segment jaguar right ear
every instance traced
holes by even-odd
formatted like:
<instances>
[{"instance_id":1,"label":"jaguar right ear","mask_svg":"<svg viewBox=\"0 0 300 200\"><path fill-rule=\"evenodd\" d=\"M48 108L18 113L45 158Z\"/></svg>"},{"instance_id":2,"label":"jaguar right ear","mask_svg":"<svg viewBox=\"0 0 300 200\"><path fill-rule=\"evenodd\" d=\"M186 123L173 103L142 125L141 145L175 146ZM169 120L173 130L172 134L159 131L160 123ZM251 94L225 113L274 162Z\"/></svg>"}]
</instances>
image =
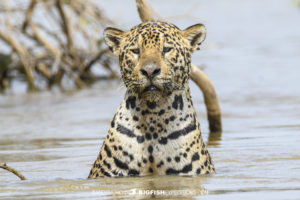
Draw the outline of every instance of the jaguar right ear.
<instances>
[{"instance_id":1,"label":"jaguar right ear","mask_svg":"<svg viewBox=\"0 0 300 200\"><path fill-rule=\"evenodd\" d=\"M191 26L186 29L182 31L182 33L185 39L187 39L190 45L191 49L191 50L193 53L204 40L206 36L206 30L204 25L200 24L196 24L192 26Z\"/></svg>"},{"instance_id":2,"label":"jaguar right ear","mask_svg":"<svg viewBox=\"0 0 300 200\"><path fill-rule=\"evenodd\" d=\"M118 55L119 47L120 49L120 44L125 32L122 31L118 29L109 27L104 30L104 37L105 43L108 45L109 49L114 53L112 54Z\"/></svg>"}]
</instances>

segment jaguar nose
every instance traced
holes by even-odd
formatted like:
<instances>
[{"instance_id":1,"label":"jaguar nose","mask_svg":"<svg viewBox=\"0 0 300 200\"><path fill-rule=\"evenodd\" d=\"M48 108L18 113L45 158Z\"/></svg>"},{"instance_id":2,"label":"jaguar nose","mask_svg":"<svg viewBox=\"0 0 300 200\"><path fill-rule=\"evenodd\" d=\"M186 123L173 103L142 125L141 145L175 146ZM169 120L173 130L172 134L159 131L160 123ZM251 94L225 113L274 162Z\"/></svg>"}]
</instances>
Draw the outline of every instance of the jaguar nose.
<instances>
[{"instance_id":1,"label":"jaguar nose","mask_svg":"<svg viewBox=\"0 0 300 200\"><path fill-rule=\"evenodd\" d=\"M149 79L153 79L154 77L159 75L161 73L161 69L156 65L154 64L149 64L151 65L146 65L141 68L140 71L141 74Z\"/></svg>"}]
</instances>

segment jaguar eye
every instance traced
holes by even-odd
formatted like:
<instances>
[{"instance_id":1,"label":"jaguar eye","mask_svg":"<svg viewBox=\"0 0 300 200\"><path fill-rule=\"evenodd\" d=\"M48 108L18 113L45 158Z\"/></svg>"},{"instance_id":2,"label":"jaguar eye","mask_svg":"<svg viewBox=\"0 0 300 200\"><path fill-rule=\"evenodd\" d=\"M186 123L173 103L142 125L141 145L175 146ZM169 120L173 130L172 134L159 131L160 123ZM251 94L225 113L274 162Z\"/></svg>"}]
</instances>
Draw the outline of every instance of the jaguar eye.
<instances>
[{"instance_id":1,"label":"jaguar eye","mask_svg":"<svg viewBox=\"0 0 300 200\"><path fill-rule=\"evenodd\" d=\"M172 49L172 47L164 47L163 49L163 53L167 53L171 51Z\"/></svg>"},{"instance_id":2,"label":"jaguar eye","mask_svg":"<svg viewBox=\"0 0 300 200\"><path fill-rule=\"evenodd\" d=\"M131 49L132 53L137 54L137 55L140 54L140 50L138 48L136 49Z\"/></svg>"}]
</instances>

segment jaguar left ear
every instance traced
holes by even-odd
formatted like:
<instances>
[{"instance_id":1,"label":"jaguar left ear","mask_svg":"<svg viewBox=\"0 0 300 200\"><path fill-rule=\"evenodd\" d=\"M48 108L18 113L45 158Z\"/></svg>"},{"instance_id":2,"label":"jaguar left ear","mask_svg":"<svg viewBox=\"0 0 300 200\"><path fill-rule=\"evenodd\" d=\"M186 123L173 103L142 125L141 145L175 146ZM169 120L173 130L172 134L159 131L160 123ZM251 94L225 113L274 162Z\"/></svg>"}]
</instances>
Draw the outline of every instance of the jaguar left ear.
<instances>
[{"instance_id":1,"label":"jaguar left ear","mask_svg":"<svg viewBox=\"0 0 300 200\"><path fill-rule=\"evenodd\" d=\"M118 53L120 46L121 41L125 32L124 32L120 30L115 28L109 28L111 27L104 29L104 38L105 42L108 46L111 51L116 55L118 55Z\"/></svg>"},{"instance_id":2,"label":"jaguar left ear","mask_svg":"<svg viewBox=\"0 0 300 200\"><path fill-rule=\"evenodd\" d=\"M186 29L182 31L182 34L185 39L187 39L190 44L191 48L191 50L193 53L204 40L206 36L206 29L204 25L200 24L196 24L192 26L191 26Z\"/></svg>"}]
</instances>

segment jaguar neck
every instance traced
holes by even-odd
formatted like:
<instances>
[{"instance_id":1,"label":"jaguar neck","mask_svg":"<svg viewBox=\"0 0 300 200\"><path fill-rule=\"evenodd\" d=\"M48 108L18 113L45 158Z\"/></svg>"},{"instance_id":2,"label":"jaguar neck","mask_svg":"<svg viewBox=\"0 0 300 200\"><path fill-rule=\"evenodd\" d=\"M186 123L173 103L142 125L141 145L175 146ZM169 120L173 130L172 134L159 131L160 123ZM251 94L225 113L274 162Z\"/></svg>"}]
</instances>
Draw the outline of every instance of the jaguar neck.
<instances>
[{"instance_id":1,"label":"jaguar neck","mask_svg":"<svg viewBox=\"0 0 300 200\"><path fill-rule=\"evenodd\" d=\"M154 134L154 137L159 135L166 134L172 131L178 130L188 126L191 124L196 124L196 118L189 90L189 87L185 90L175 91L167 97L161 99L155 102L150 102L139 98L138 95L131 94L130 92L126 92L125 97L116 116L119 123L128 128L144 134ZM156 130L153 129L157 126Z\"/></svg>"}]
</instances>

